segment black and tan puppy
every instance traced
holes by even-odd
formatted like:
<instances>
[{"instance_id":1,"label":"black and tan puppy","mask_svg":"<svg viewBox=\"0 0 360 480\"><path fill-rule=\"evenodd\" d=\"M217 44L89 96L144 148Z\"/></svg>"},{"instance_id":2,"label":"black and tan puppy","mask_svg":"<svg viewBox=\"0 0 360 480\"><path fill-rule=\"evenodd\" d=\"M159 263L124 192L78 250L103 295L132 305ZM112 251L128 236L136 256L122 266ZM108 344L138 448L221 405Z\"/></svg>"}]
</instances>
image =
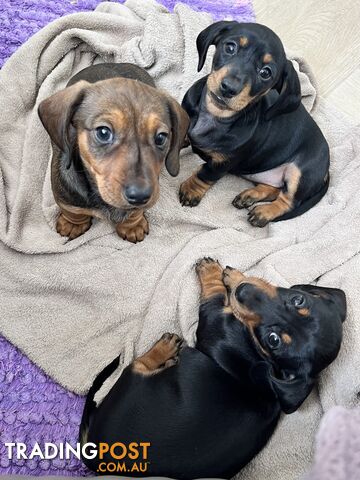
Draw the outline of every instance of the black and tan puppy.
<instances>
[{"instance_id":1,"label":"black and tan puppy","mask_svg":"<svg viewBox=\"0 0 360 480\"><path fill-rule=\"evenodd\" d=\"M100 64L86 68L73 77L66 88L41 102L39 106L39 115L52 140L53 154L51 173L53 194L61 211L56 227L59 234L73 239L81 235L90 228L92 216L116 222L116 230L120 237L134 243L143 240L148 231L148 223L143 212L154 205L159 195L159 175L164 162L169 173L175 177L179 170L179 154L189 123L188 116L176 101L165 93L156 89L153 80L145 70L130 64Z\"/></svg>"},{"instance_id":2,"label":"black and tan puppy","mask_svg":"<svg viewBox=\"0 0 360 480\"><path fill-rule=\"evenodd\" d=\"M286 58L283 46L277 35L267 27L258 24L223 21L211 25L199 34L197 41L199 60L198 71L202 69L210 45L216 46L211 73L194 84L185 95L182 105L190 116L189 138L193 149L206 163L180 186L180 200L183 205L196 206L210 187L227 173L238 175L253 182L256 186L241 192L233 201L234 206L241 209L251 207L258 202L270 202L250 209L248 219L253 226L264 227L268 222L288 219L302 214L318 202L326 192L329 184L329 147L320 129L302 105L299 79L291 63Z\"/></svg>"},{"instance_id":3,"label":"black and tan puppy","mask_svg":"<svg viewBox=\"0 0 360 480\"><path fill-rule=\"evenodd\" d=\"M110 445L116 442L149 442L147 475L163 476L184 479L211 477L228 478L233 476L253 458L265 445L276 427L281 412L293 413L309 395L318 374L334 360L339 350L342 337L342 326L346 313L346 299L342 290L304 285L296 285L289 289L276 287L258 278L248 277L229 267L224 269L212 259L204 259L197 264L196 270L201 286L201 303L195 348L183 347L180 352L181 340L176 334L165 334L152 349L129 365L97 409L92 399L96 391L117 366L116 360L98 376L88 396L80 430L80 442L105 442ZM102 472L99 457L91 460L84 460L87 466L94 471ZM102 461L107 463L115 460L106 453ZM125 458L127 472L131 471L131 461Z\"/></svg>"}]
</instances>

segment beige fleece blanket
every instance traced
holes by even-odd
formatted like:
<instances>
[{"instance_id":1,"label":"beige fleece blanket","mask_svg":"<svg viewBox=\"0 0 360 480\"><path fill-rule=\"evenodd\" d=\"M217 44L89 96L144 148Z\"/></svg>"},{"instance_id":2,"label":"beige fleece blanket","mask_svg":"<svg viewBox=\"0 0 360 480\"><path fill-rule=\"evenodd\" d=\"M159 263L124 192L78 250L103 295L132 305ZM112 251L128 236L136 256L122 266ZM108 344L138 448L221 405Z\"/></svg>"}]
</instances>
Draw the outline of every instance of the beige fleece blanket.
<instances>
[{"instance_id":1,"label":"beige fleece blanket","mask_svg":"<svg viewBox=\"0 0 360 480\"><path fill-rule=\"evenodd\" d=\"M338 403L355 406L360 385L360 295L357 290L360 279L360 130L320 101L315 108L316 88L305 61L290 55L299 69L305 105L319 122L331 146L331 186L321 203L299 218L257 229L248 224L245 213L231 207L231 200L249 183L229 175L211 189L198 207L192 209L180 206L177 195L180 182L188 177L199 161L189 148L182 153L180 176L174 179L162 172L160 202L149 212L150 234L141 244L133 245L118 238L112 225L97 220L85 235L70 242L59 236L54 227L57 208L52 195L49 178L51 151L50 141L37 116L37 106L41 100L63 87L73 74L88 65L104 61L131 62L146 68L159 85L180 100L190 85L209 70L209 60L200 76L196 71L197 59L195 37L211 21L208 15L196 13L180 3L172 15L153 1L129 0L125 5L101 3L96 12L71 15L56 21L35 35L9 60L0 73L1 106L0 111L0 271L1 307L0 332L61 384L78 393L85 393L99 370L121 352L122 364L127 364L135 353L143 352L165 331L177 331L192 345L196 331L199 291L193 267L195 261L206 255L284 286L305 282L344 288L348 295L349 309L343 348L338 360L322 375L320 386L297 413L284 418L269 445L240 475L241 479L291 480L299 477L310 463L313 437L323 409Z\"/></svg>"}]
</instances>

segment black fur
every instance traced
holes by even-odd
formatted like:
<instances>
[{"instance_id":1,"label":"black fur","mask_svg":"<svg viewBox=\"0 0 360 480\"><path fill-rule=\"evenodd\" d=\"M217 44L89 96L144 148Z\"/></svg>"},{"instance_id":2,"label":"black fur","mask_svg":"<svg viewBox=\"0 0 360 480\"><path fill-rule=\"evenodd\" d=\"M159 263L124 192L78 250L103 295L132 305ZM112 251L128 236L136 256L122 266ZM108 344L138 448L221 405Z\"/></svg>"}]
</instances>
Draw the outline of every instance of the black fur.
<instances>
[{"instance_id":1,"label":"black fur","mask_svg":"<svg viewBox=\"0 0 360 480\"><path fill-rule=\"evenodd\" d=\"M301 103L301 95L299 79L291 62L287 60L281 41L275 33L264 25L222 21L211 25L198 35L197 44L199 55L199 71L203 66L210 45L216 45L216 50L211 71L216 71L224 67L228 68L228 79L234 89L240 93L245 84L251 85L250 95L254 98L246 107L227 118L213 115L208 111L205 100L209 91L206 76L196 82L188 91L181 104L190 116L190 125L188 135L193 151L206 162L197 174L200 179L208 183L217 181L228 173L239 176L255 174L271 170L278 166L293 163L302 173L291 211L276 220L283 220L300 215L317 203L326 192L329 184L329 150L328 145L320 129ZM233 41L239 45L239 37L245 37L249 43L244 47L239 46L236 54L230 56L223 51L226 42ZM271 54L272 60L268 64L272 70L272 77L265 81L260 78L259 71L263 65L264 54ZM214 163L211 158L211 152L224 154L226 160L222 163ZM180 195L183 204L193 206L199 202L184 202ZM285 179L282 189L286 193L287 185ZM223 95L221 100L228 100ZM219 108L225 107L220 102ZM219 91L214 93L221 97Z\"/></svg>"},{"instance_id":2,"label":"black fur","mask_svg":"<svg viewBox=\"0 0 360 480\"><path fill-rule=\"evenodd\" d=\"M162 476L184 479L211 477L230 478L249 462L265 445L274 431L282 411L290 413L297 409L311 391L318 373L336 357L341 344L342 326L346 312L345 294L340 290L299 285L288 289L278 288L276 298L271 298L253 285L247 283L236 290L238 301L262 318L255 330L258 346L248 328L232 314L224 310L225 296L217 295L201 304L195 349L186 347L181 351L178 364L152 376L143 376L133 371L132 365L128 366L98 408L93 407L92 397L104 379L103 374L89 394L87 405L92 405L92 412L86 407L79 436L88 431L87 442L112 442L150 442L148 476ZM271 331L291 335L291 343L282 346L267 356L259 349L259 345L269 352L268 336ZM294 298L300 296L309 312L305 320L293 304ZM83 460L95 473L99 465L99 459ZM105 456L104 462L114 462L110 456ZM130 468L131 462L125 458L125 462Z\"/></svg>"}]
</instances>

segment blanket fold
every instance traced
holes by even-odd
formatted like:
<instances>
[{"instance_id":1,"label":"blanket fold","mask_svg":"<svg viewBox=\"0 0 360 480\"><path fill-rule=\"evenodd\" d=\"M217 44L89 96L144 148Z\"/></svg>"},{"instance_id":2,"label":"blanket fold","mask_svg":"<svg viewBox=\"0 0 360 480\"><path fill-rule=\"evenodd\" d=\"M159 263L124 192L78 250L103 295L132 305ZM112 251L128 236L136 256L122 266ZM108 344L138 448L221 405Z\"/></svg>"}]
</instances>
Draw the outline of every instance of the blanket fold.
<instances>
[{"instance_id":1,"label":"blanket fold","mask_svg":"<svg viewBox=\"0 0 360 480\"><path fill-rule=\"evenodd\" d=\"M180 183L191 174L200 161L188 148L182 152L180 176L174 179L162 171L160 201L148 213L151 233L141 244L133 245L118 239L113 225L95 220L89 231L70 243L55 232L55 219L58 212L50 187L50 141L37 116L37 106L41 100L64 87L71 76L90 64L108 61L135 63L147 69L159 87L165 89L180 101L191 84L209 71L211 59L207 61L202 72L197 74L196 35L212 21L209 15L195 12L179 3L172 14L153 0L128 0L125 5L108 2L99 5L95 12L75 14L60 19L41 30L11 57L0 73L0 88L3 93L0 114L0 281L2 313L0 331L57 381L76 393L85 393L99 370L120 353L122 367L147 348L166 330L182 334L189 344L193 344L197 321L199 292L193 265L201 256L213 256L220 261L284 286L304 282L344 288L348 296L349 314L345 325L344 346L337 361L322 376L318 395L315 391L299 411L283 420L269 445L238 478L275 479L296 479L304 471L310 460L312 445L311 435L316 429L322 411L337 403L352 405L358 402L356 395L360 388L359 359L356 353L360 347L359 297L355 283L360 275L359 260L360 231L357 227L360 214L360 182L358 172L360 162L360 129L352 127L348 120L316 97L316 85L306 61L288 52L299 73L304 103L323 129L331 148L331 183L328 193L319 204L301 217L256 230L247 223L246 212L232 208L231 201L249 183L231 175L218 182L196 208L181 207L177 196Z\"/></svg>"}]
</instances>

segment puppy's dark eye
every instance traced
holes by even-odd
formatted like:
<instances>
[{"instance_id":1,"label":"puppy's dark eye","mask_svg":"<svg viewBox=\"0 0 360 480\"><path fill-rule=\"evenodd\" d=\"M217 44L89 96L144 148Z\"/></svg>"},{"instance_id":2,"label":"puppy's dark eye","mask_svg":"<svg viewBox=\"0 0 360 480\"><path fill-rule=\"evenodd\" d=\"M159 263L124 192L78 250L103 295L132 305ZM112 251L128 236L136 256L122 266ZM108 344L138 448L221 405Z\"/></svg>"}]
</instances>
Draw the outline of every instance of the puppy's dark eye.
<instances>
[{"instance_id":1,"label":"puppy's dark eye","mask_svg":"<svg viewBox=\"0 0 360 480\"><path fill-rule=\"evenodd\" d=\"M224 50L226 54L232 55L236 54L237 50L237 45L236 43L231 41L232 42L226 42L224 45Z\"/></svg>"},{"instance_id":2,"label":"puppy's dark eye","mask_svg":"<svg viewBox=\"0 0 360 480\"><path fill-rule=\"evenodd\" d=\"M269 346L272 350L279 348L282 342L280 337L276 332L272 332L268 335L267 340L267 342Z\"/></svg>"},{"instance_id":3,"label":"puppy's dark eye","mask_svg":"<svg viewBox=\"0 0 360 480\"><path fill-rule=\"evenodd\" d=\"M105 126L100 126L95 129L95 136L97 141L102 144L109 144L113 142L113 133L109 127Z\"/></svg>"},{"instance_id":4,"label":"puppy's dark eye","mask_svg":"<svg viewBox=\"0 0 360 480\"><path fill-rule=\"evenodd\" d=\"M165 132L159 132L155 137L155 142L156 146L161 147L163 147L165 144L168 138L168 134Z\"/></svg>"},{"instance_id":5,"label":"puppy's dark eye","mask_svg":"<svg viewBox=\"0 0 360 480\"><path fill-rule=\"evenodd\" d=\"M305 297L302 295L297 295L291 298L291 304L297 308L300 308L304 306L305 304Z\"/></svg>"},{"instance_id":6,"label":"puppy's dark eye","mask_svg":"<svg viewBox=\"0 0 360 480\"><path fill-rule=\"evenodd\" d=\"M296 377L296 375L294 373L286 371L283 370L281 373L281 379L285 381L291 381L295 379Z\"/></svg>"},{"instance_id":7,"label":"puppy's dark eye","mask_svg":"<svg viewBox=\"0 0 360 480\"><path fill-rule=\"evenodd\" d=\"M261 69L259 72L260 77L264 80L269 80L272 76L272 71L270 67L268 66L266 66L262 68Z\"/></svg>"}]
</instances>

